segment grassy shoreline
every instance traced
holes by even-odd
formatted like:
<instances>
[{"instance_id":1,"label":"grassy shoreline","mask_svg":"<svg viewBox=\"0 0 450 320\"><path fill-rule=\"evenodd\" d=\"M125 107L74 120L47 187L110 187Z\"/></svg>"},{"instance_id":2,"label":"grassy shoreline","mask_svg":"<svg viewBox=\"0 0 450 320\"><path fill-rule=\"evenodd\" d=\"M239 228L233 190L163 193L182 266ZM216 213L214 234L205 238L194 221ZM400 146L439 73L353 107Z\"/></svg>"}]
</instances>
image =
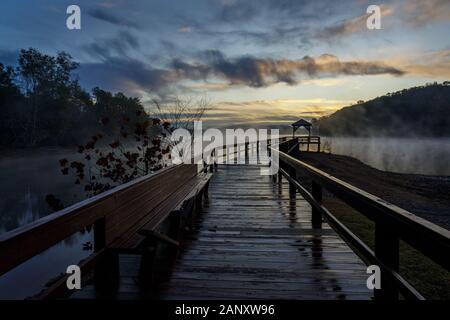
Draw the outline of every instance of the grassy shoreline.
<instances>
[{"instance_id":1,"label":"grassy shoreline","mask_svg":"<svg viewBox=\"0 0 450 320\"><path fill-rule=\"evenodd\" d=\"M450 300L450 273L402 241L400 243L400 274L422 294L428 299L435 300ZM353 232L365 243L374 250L374 223L358 212L336 198L328 196L324 198L324 204L330 211L337 218Z\"/></svg>"}]
</instances>

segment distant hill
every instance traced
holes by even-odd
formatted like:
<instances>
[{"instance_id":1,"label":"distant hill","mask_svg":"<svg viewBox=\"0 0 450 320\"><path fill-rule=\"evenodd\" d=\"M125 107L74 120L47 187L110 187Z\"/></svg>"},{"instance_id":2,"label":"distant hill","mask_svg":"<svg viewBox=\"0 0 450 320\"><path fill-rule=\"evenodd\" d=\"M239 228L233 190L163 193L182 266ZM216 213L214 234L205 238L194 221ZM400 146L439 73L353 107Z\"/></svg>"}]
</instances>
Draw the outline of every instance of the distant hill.
<instances>
[{"instance_id":1,"label":"distant hill","mask_svg":"<svg viewBox=\"0 0 450 320\"><path fill-rule=\"evenodd\" d=\"M366 102L360 102L356 105L343 108L329 116L318 119L314 126L322 136L354 136L358 137L377 136L391 136L400 137L415 136L438 137L450 137L450 82L447 81L441 84L436 83L402 90L394 93L390 93Z\"/></svg>"}]
</instances>

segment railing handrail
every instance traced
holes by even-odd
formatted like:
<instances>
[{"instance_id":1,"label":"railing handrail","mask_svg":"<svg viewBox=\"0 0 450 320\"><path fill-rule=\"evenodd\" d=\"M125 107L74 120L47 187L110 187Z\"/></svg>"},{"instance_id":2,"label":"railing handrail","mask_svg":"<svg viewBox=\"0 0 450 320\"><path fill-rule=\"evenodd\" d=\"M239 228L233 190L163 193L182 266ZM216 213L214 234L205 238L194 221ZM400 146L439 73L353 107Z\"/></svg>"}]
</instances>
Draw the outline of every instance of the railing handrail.
<instances>
[{"instance_id":1,"label":"railing handrail","mask_svg":"<svg viewBox=\"0 0 450 320\"><path fill-rule=\"evenodd\" d=\"M149 179L153 178L160 174L177 166L176 164L162 169L158 171L135 179L129 182L120 185L99 194L75 203L67 207L31 222L27 224L14 229L0 235L0 244L18 235L38 227L43 224L59 219L63 216L74 213L79 210L93 205L106 199L112 196L119 191L129 188Z\"/></svg>"},{"instance_id":2,"label":"railing handrail","mask_svg":"<svg viewBox=\"0 0 450 320\"><path fill-rule=\"evenodd\" d=\"M0 235L0 276L24 262L79 231L84 227L91 225L114 210L113 204L115 196L122 193L143 183L149 182L184 165L180 164L166 167L158 171L136 179L127 183L122 184L100 194L81 201L59 211L53 213L20 227ZM34 242L33 248L23 248L24 244L31 243L37 234L41 239L43 237L42 232L51 225L55 226L54 232L48 232L52 236L46 237L42 244ZM73 222L73 220L80 220L72 227L64 229L56 227L67 222Z\"/></svg>"},{"instance_id":3,"label":"railing handrail","mask_svg":"<svg viewBox=\"0 0 450 320\"><path fill-rule=\"evenodd\" d=\"M335 229L359 251L363 257L372 263L377 265L387 271L389 276L392 281L396 282L400 290L406 297L420 300L424 300L423 296L405 280L399 275L397 271L386 265L379 259L371 248L360 239L347 227L341 222L326 208L318 201L313 196L310 192L297 181L290 177L287 172L280 168L281 173L288 179L290 183L293 183L301 195L313 206L321 212L327 219L330 225Z\"/></svg>"},{"instance_id":4,"label":"railing handrail","mask_svg":"<svg viewBox=\"0 0 450 320\"><path fill-rule=\"evenodd\" d=\"M153 179L167 171L171 170L182 164L176 164L164 168L158 171L135 179L129 182L122 184L102 193L80 201L58 211L19 227L4 233L0 235L0 246L13 238L35 229L42 225L62 218L75 213L80 210L94 205L99 202L103 201L110 197L114 196L118 192L132 187L144 181L147 181ZM233 144L236 146L243 146L250 142L239 144ZM250 141L252 143L259 143L263 140ZM233 145L225 145L224 143L223 148L227 147L232 147ZM236 149L232 154L239 152ZM271 140L269 137L267 141ZM59 240L66 239L63 238Z\"/></svg>"},{"instance_id":5,"label":"railing handrail","mask_svg":"<svg viewBox=\"0 0 450 320\"><path fill-rule=\"evenodd\" d=\"M450 231L443 228L406 210L388 202L378 197L352 185L327 173L291 156L283 152L274 150L279 153L280 160L284 160L289 163L299 166L307 170L311 175L322 183L324 187L333 193L337 191L347 192L353 196L357 197L359 201L363 202L367 209L374 209L379 213L386 214L391 218L401 223L412 227L420 234L414 233L414 239L413 243L423 240L422 235L431 237L435 240L443 241L448 250L443 252L450 252ZM376 213L361 212L362 214L367 215L373 220L387 218L383 216L375 216ZM450 269L450 258L448 254L445 258L447 269ZM406 237L405 241L411 240L410 237ZM397 230L402 237L401 230Z\"/></svg>"},{"instance_id":6,"label":"railing handrail","mask_svg":"<svg viewBox=\"0 0 450 320\"><path fill-rule=\"evenodd\" d=\"M354 186L290 155L274 148L270 152L277 152L281 163L285 163L295 170L298 168L304 169L312 177L314 190L314 182L329 191L362 214L371 220L376 222L376 228L386 233L386 238L392 237L392 243L395 248L395 239L401 239L423 254L442 266L445 270L450 270L450 231L443 228L408 211L386 201L372 194ZM394 269L387 265L390 272L389 277L393 278L405 291L408 287L402 278L392 272L395 268L395 260L399 256L396 252L397 257L389 258L393 261ZM311 195L309 200L307 193L306 198L314 208L327 216L329 213L323 211L325 209L318 201L310 201L315 198ZM375 250L376 259L378 259L377 252L385 250L382 246ZM291 174L281 169L282 173L292 179ZM296 185L294 181L289 182L297 188L301 187L301 184ZM411 296L421 297L410 291ZM305 190L299 190L303 194L308 191L302 187ZM377 238L383 238L382 232ZM404 283L398 283L401 279ZM374 256L369 259L373 261ZM370 253L373 251L364 250ZM359 242L363 243L358 237Z\"/></svg>"}]
</instances>

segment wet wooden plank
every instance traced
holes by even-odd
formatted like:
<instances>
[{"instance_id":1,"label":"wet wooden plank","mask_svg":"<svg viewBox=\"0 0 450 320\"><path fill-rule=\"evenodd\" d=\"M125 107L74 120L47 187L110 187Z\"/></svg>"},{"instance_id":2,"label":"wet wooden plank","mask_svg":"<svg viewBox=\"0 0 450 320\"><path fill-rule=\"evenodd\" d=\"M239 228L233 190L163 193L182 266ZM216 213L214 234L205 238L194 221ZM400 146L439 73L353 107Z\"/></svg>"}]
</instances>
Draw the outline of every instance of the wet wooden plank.
<instances>
[{"instance_id":1,"label":"wet wooden plank","mask_svg":"<svg viewBox=\"0 0 450 320\"><path fill-rule=\"evenodd\" d=\"M169 279L161 284L158 298L167 299L370 299L373 293L366 288L366 267L341 238L325 222L322 229L313 229L311 223L311 207L298 193L295 200L289 198L289 186L285 181L281 184L273 183L270 177L260 175L260 166L220 165L210 184L208 203L204 206L195 227L196 231L188 236L186 241L182 244L182 251Z\"/></svg>"}]
</instances>

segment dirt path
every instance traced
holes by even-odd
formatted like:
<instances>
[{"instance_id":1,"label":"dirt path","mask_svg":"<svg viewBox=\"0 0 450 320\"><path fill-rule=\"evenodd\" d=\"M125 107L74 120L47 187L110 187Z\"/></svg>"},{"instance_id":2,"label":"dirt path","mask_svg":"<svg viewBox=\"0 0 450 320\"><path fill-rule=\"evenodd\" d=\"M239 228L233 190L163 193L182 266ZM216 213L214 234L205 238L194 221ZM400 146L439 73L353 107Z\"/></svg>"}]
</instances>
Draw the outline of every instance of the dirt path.
<instances>
[{"instance_id":1,"label":"dirt path","mask_svg":"<svg viewBox=\"0 0 450 320\"><path fill-rule=\"evenodd\" d=\"M336 177L352 184L385 200L416 214L421 217L431 221L445 228L450 229L450 176L429 176L410 174L403 174L381 171L368 166L353 158L345 156L301 152L301 160L306 162Z\"/></svg>"}]
</instances>

